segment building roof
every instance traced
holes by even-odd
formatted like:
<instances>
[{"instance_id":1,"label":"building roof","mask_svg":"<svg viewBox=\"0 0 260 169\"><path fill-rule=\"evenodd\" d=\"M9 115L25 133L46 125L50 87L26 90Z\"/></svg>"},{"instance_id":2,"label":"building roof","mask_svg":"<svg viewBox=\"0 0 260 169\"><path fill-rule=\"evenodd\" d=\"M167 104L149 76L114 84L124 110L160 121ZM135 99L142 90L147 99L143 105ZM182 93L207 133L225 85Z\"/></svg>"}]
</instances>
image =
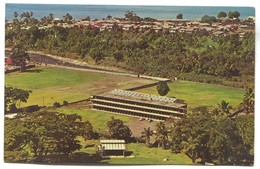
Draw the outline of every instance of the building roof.
<instances>
[{"instance_id":1,"label":"building roof","mask_svg":"<svg viewBox=\"0 0 260 169\"><path fill-rule=\"evenodd\" d=\"M110 144L117 143L125 143L125 140L100 140L100 142L101 144L105 143L109 144L110 142Z\"/></svg>"},{"instance_id":2,"label":"building roof","mask_svg":"<svg viewBox=\"0 0 260 169\"><path fill-rule=\"evenodd\" d=\"M125 144L125 140L100 140L101 145L104 149L105 150L126 150Z\"/></svg>"},{"instance_id":3,"label":"building roof","mask_svg":"<svg viewBox=\"0 0 260 169\"><path fill-rule=\"evenodd\" d=\"M185 103L181 103L179 102L180 100L176 98L171 98L164 96L159 96L148 94L137 92L130 91L126 90L118 89L114 89L114 90L104 93L98 95L100 96L122 99L145 103L166 106L178 108L182 108L186 107L186 105Z\"/></svg>"}]
</instances>

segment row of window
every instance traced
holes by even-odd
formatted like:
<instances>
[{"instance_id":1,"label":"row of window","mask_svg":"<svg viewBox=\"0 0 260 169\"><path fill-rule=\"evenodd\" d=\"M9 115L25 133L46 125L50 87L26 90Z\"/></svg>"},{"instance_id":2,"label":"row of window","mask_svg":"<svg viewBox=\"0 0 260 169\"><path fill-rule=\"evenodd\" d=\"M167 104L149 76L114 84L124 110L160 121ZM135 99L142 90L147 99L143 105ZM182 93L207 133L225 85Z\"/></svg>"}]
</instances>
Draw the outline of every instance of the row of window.
<instances>
[{"instance_id":1,"label":"row of window","mask_svg":"<svg viewBox=\"0 0 260 169\"><path fill-rule=\"evenodd\" d=\"M94 100L93 103L102 104L100 105L105 105L113 107L117 107L126 109L135 110L147 112L158 114L173 116L179 117L183 117L183 115L181 114L169 112L164 111L160 111L152 109L143 108L139 107L135 107L134 105L130 106L128 105L124 105L113 103L106 103L108 102Z\"/></svg>"},{"instance_id":2,"label":"row of window","mask_svg":"<svg viewBox=\"0 0 260 169\"><path fill-rule=\"evenodd\" d=\"M100 105L101 106L97 105L93 105L93 108L101 110L108 111L116 113L124 114L129 115L141 117L149 118L161 120L166 120L167 117L163 117L154 115L150 115L137 112L128 111L112 108L104 107Z\"/></svg>"},{"instance_id":3,"label":"row of window","mask_svg":"<svg viewBox=\"0 0 260 169\"><path fill-rule=\"evenodd\" d=\"M184 108L177 108L165 106L152 104L149 104L141 102L126 100L115 98L106 97L102 96L94 96L94 98L101 99L105 100L118 102L123 103L131 104L136 105L149 107L154 108L162 109L166 110L170 110L179 112L183 113L187 113L187 110Z\"/></svg>"}]
</instances>

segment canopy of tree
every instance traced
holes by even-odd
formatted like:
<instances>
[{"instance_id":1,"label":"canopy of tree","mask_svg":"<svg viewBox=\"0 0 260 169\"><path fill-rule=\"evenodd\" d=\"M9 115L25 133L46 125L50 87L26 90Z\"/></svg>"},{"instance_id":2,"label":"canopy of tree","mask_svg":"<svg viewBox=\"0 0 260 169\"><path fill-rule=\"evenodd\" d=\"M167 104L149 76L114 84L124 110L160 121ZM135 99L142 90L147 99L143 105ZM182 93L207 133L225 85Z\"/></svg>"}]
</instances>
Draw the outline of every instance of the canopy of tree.
<instances>
[{"instance_id":1,"label":"canopy of tree","mask_svg":"<svg viewBox=\"0 0 260 169\"><path fill-rule=\"evenodd\" d=\"M202 107L203 108L197 108L186 118L181 119L173 128L171 133L172 143L172 151L176 153L177 152L183 151L191 158L194 164L199 159L201 160L200 163L205 164L205 162L210 162L219 165L253 165L253 154L250 153L250 146L245 146L249 141L252 146L252 136L250 137L251 141L243 139L239 133L241 129L236 123L236 122L225 115L212 115L206 108Z\"/></svg>"},{"instance_id":2,"label":"canopy of tree","mask_svg":"<svg viewBox=\"0 0 260 169\"><path fill-rule=\"evenodd\" d=\"M24 72L24 70L26 63L27 60L30 60L29 56L26 51L21 44L17 44L19 45L15 45L12 49L10 54L10 58L12 59L14 65L20 66L22 68L20 69L22 73L23 70Z\"/></svg>"},{"instance_id":3,"label":"canopy of tree","mask_svg":"<svg viewBox=\"0 0 260 169\"><path fill-rule=\"evenodd\" d=\"M222 11L223 12L219 12L217 16L219 18L226 18L227 17L227 13Z\"/></svg>"},{"instance_id":4,"label":"canopy of tree","mask_svg":"<svg viewBox=\"0 0 260 169\"><path fill-rule=\"evenodd\" d=\"M178 14L176 17L176 19L183 19L183 14Z\"/></svg>"},{"instance_id":5,"label":"canopy of tree","mask_svg":"<svg viewBox=\"0 0 260 169\"><path fill-rule=\"evenodd\" d=\"M114 24L111 31L107 31L99 32L98 29L93 30L89 27L81 28L77 27L69 28L55 27L40 30L32 27L30 30L18 29L6 30L5 38L7 47L12 47L12 44L21 44L28 49L35 50L46 51L51 54L56 54L62 56L77 56L81 59L86 60L92 59L101 65L103 60L105 64L117 65L121 68L139 73L145 73L150 75L166 77L181 77L189 80L206 81L213 83L223 83L222 77L234 81L231 85L241 87L249 86L245 83L253 83L255 56L255 34L252 32L247 32L242 39L236 33L225 36L216 36L210 37L206 30L195 31L189 34L184 32L168 33L170 32L160 32L156 33L152 30L138 32L138 30L122 31L122 27ZM206 16L202 20L210 23L217 18ZM130 18L133 14L130 10L126 15ZM113 63L113 60L122 62L117 64Z\"/></svg>"},{"instance_id":6,"label":"canopy of tree","mask_svg":"<svg viewBox=\"0 0 260 169\"><path fill-rule=\"evenodd\" d=\"M111 120L107 122L107 127L109 131L110 137L116 139L123 139L128 142L131 137L132 133L128 126L124 125L123 121L119 119L114 119L113 116Z\"/></svg>"},{"instance_id":7,"label":"canopy of tree","mask_svg":"<svg viewBox=\"0 0 260 169\"><path fill-rule=\"evenodd\" d=\"M203 23L207 23L212 24L212 23L217 21L216 18L217 17L205 15L201 18L201 22Z\"/></svg>"},{"instance_id":8,"label":"canopy of tree","mask_svg":"<svg viewBox=\"0 0 260 169\"><path fill-rule=\"evenodd\" d=\"M27 101L29 97L29 94L33 91L26 90L10 87L5 86L5 112L6 114L9 110L9 112L13 112L16 111L17 107L17 103L22 102L27 102Z\"/></svg>"},{"instance_id":9,"label":"canopy of tree","mask_svg":"<svg viewBox=\"0 0 260 169\"><path fill-rule=\"evenodd\" d=\"M42 112L30 113L26 113L21 115L17 118L11 119L5 119L5 130L4 149L6 154L11 151L16 152L26 152L28 155L26 160L35 158L40 159L44 156L51 154L61 154L68 155L74 151L80 149L81 146L76 138L78 136L82 136L87 132L86 127L82 127L85 123L81 122L81 117L75 114L71 115L67 115L54 112L48 112L44 111ZM14 157L6 155L6 162ZM31 153L34 156L30 156Z\"/></svg>"},{"instance_id":10,"label":"canopy of tree","mask_svg":"<svg viewBox=\"0 0 260 169\"><path fill-rule=\"evenodd\" d=\"M168 86L167 82L163 81L160 81L157 85L157 87L156 88L159 95L163 96L167 95L167 94L170 90L169 86Z\"/></svg>"},{"instance_id":11,"label":"canopy of tree","mask_svg":"<svg viewBox=\"0 0 260 169\"><path fill-rule=\"evenodd\" d=\"M240 14L238 11L229 11L228 16L228 17L232 19L237 18L239 18Z\"/></svg>"}]
</instances>

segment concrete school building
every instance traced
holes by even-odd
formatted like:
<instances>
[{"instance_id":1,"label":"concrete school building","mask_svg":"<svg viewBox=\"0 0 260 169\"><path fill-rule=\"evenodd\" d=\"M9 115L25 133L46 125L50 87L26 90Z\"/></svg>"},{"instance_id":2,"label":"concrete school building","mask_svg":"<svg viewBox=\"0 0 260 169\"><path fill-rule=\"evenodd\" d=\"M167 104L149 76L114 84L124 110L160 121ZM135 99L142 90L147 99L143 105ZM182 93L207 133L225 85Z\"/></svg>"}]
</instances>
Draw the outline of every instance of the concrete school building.
<instances>
[{"instance_id":1,"label":"concrete school building","mask_svg":"<svg viewBox=\"0 0 260 169\"><path fill-rule=\"evenodd\" d=\"M126 115L144 118L147 118L155 120L165 120L170 117L175 118L180 118L186 116L187 112L187 104L182 100L175 98L171 98L163 96L159 96L132 91L117 89L112 90L112 91L92 96L91 98L92 104L92 108L94 109L111 112Z\"/></svg>"}]
</instances>

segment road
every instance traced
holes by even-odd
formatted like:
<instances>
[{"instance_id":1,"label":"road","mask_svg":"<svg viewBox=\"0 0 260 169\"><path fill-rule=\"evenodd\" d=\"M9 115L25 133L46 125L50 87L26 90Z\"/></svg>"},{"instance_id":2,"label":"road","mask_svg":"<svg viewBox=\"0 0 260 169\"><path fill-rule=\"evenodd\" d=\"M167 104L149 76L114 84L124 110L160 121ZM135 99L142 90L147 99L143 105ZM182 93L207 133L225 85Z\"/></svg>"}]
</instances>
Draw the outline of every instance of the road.
<instances>
[{"instance_id":1,"label":"road","mask_svg":"<svg viewBox=\"0 0 260 169\"><path fill-rule=\"evenodd\" d=\"M30 61L36 64L39 64L54 67L58 67L62 68L78 70L95 72L102 73L112 74L117 75L135 77L149 79L155 80L158 81L170 81L170 79L157 77L143 75L139 75L131 73L121 72L115 70L111 70L101 67L90 65L84 62L79 62L78 60L65 58L60 57L51 55L48 55L37 52L29 51L31 52L28 52L30 57Z\"/></svg>"}]
</instances>

